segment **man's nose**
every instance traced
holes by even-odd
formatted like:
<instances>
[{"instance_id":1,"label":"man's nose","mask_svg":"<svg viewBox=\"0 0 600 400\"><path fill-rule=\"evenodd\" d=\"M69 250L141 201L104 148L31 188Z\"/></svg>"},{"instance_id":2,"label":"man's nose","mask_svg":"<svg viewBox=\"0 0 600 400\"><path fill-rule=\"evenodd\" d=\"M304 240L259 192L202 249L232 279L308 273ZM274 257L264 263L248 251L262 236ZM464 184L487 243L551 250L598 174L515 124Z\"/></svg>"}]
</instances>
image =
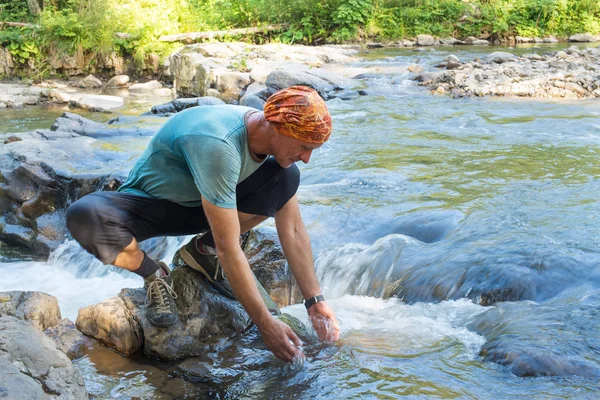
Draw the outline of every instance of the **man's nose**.
<instances>
[{"instance_id":1,"label":"man's nose","mask_svg":"<svg viewBox=\"0 0 600 400\"><path fill-rule=\"evenodd\" d=\"M300 155L300 158L305 164L309 162L312 152L312 148L311 150L307 150L303 151Z\"/></svg>"}]
</instances>

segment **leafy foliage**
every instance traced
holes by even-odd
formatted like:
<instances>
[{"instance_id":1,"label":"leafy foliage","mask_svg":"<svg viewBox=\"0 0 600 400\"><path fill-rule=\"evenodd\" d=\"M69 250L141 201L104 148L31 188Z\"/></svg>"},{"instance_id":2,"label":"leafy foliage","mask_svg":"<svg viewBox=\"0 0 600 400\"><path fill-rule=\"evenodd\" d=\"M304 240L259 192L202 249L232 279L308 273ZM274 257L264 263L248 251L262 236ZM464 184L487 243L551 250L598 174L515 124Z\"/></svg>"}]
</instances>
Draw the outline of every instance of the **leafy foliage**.
<instances>
[{"instance_id":1,"label":"leafy foliage","mask_svg":"<svg viewBox=\"0 0 600 400\"><path fill-rule=\"evenodd\" d=\"M600 33L600 1L596 0L44 0L45 9L39 17L30 16L26 0L0 0L0 21L30 22L40 26L36 28L0 28L0 45L9 48L19 62L46 57L52 54L107 54L114 52L134 58L136 66L141 66L149 53L156 53L162 56L169 54L177 45L158 41L161 35L196 31L217 30L285 23L285 31L274 34L258 34L251 37L231 37L230 40L250 40L255 42L278 41L289 43L317 44L327 42L344 42L368 38L377 39L401 39L426 33L441 37L464 37L471 36L501 38L516 36L542 36L551 34L562 36L583 32Z\"/></svg>"}]
</instances>

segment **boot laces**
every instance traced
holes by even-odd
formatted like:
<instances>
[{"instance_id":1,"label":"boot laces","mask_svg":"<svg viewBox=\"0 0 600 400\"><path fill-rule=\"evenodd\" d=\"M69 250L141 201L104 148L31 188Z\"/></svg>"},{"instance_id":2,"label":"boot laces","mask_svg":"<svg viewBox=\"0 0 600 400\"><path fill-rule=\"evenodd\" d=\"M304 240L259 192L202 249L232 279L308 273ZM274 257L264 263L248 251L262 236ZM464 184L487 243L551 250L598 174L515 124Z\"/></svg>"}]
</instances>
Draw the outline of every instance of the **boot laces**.
<instances>
[{"instance_id":1,"label":"boot laces","mask_svg":"<svg viewBox=\"0 0 600 400\"><path fill-rule=\"evenodd\" d=\"M163 278L157 278L147 285L147 293L145 301L146 308L147 307L156 302L156 310L161 313L166 313L170 312L170 301L169 297L173 299L177 299L177 295L174 290Z\"/></svg>"},{"instance_id":2,"label":"boot laces","mask_svg":"<svg viewBox=\"0 0 600 400\"><path fill-rule=\"evenodd\" d=\"M213 277L214 280L217 281L226 279L223 269L221 266L221 264L218 258L217 257L216 262L215 273ZM219 276L220 274L220 278Z\"/></svg>"}]
</instances>

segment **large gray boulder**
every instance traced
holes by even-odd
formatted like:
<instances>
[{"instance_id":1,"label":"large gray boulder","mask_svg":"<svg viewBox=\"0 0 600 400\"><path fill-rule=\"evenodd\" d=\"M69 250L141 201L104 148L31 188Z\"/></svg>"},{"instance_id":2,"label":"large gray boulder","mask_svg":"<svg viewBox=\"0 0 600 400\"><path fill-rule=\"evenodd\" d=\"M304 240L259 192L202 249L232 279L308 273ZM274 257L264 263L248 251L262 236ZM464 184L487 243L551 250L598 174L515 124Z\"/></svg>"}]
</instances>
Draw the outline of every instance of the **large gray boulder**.
<instances>
[{"instance_id":1,"label":"large gray boulder","mask_svg":"<svg viewBox=\"0 0 600 400\"><path fill-rule=\"evenodd\" d=\"M11 292L0 292L0 316L10 316L30 322L35 328L41 331L55 326L61 320L61 314L56 297L40 292L9 291Z\"/></svg>"},{"instance_id":2,"label":"large gray boulder","mask_svg":"<svg viewBox=\"0 0 600 400\"><path fill-rule=\"evenodd\" d=\"M594 42L599 40L599 37L591 34L576 34L569 37L569 42Z\"/></svg>"},{"instance_id":3,"label":"large gray boulder","mask_svg":"<svg viewBox=\"0 0 600 400\"><path fill-rule=\"evenodd\" d=\"M490 62L493 62L498 64L502 64L508 62L517 60L517 57L513 54L512 53L497 51L499 52L494 52L488 55L487 58Z\"/></svg>"},{"instance_id":4,"label":"large gray boulder","mask_svg":"<svg viewBox=\"0 0 600 400\"><path fill-rule=\"evenodd\" d=\"M188 96L199 97L206 96L212 82L212 70L224 70L229 65L227 61L216 58L210 58L198 53L190 52L186 53L176 53L170 56L170 69L174 79L176 92L181 96Z\"/></svg>"},{"instance_id":5,"label":"large gray boulder","mask_svg":"<svg viewBox=\"0 0 600 400\"><path fill-rule=\"evenodd\" d=\"M207 97L189 98L180 98L163 104L157 105L152 107L150 113L158 115L167 116L184 110L188 108L199 106L218 105L225 104L224 101L216 97L206 96Z\"/></svg>"},{"instance_id":6,"label":"large gray boulder","mask_svg":"<svg viewBox=\"0 0 600 400\"><path fill-rule=\"evenodd\" d=\"M0 396L18 399L89 399L83 379L66 355L57 349L53 341L38 330L31 323L9 316L1 316L0 321L0 380L0 385L4 390Z\"/></svg>"},{"instance_id":7,"label":"large gray boulder","mask_svg":"<svg viewBox=\"0 0 600 400\"><path fill-rule=\"evenodd\" d=\"M123 289L118 296L96 305L81 309L76 322L78 329L84 333L97 339L107 346L125 354L131 354L139 350L149 357L169 360L203 356L221 351L234 342L240 340L252 325L252 321L239 302L226 298L212 289L201 274L186 266L176 254L174 261L177 266L172 272L174 288L178 296L176 300L179 318L176 324L167 328L159 328L152 325L145 316L145 291L141 289ZM273 302L261 284L257 282L266 305L274 315L280 314L279 308Z\"/></svg>"},{"instance_id":8,"label":"large gray boulder","mask_svg":"<svg viewBox=\"0 0 600 400\"><path fill-rule=\"evenodd\" d=\"M416 41L418 46L433 46L435 43L435 39L432 35L422 34L417 36L417 40Z\"/></svg>"}]
</instances>

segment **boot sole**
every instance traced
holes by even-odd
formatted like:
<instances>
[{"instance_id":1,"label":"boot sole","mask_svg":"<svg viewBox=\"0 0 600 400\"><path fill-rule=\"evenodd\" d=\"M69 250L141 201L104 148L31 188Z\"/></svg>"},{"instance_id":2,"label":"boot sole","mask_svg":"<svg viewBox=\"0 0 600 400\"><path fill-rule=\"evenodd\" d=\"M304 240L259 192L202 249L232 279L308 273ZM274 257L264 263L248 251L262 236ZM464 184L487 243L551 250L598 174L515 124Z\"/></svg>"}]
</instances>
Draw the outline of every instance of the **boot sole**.
<instances>
[{"instance_id":1,"label":"boot sole","mask_svg":"<svg viewBox=\"0 0 600 400\"><path fill-rule=\"evenodd\" d=\"M175 325L177 323L178 319L177 319L172 323L156 323L151 320L148 317L148 321L149 321L151 325L158 327L165 328Z\"/></svg>"},{"instance_id":2,"label":"boot sole","mask_svg":"<svg viewBox=\"0 0 600 400\"><path fill-rule=\"evenodd\" d=\"M237 300L234 295L230 293L213 279L204 269L204 268L197 263L184 246L179 252L181 259L190 267L196 271L200 272L211 285L214 288L220 293L226 297L233 300Z\"/></svg>"},{"instance_id":3,"label":"boot sole","mask_svg":"<svg viewBox=\"0 0 600 400\"><path fill-rule=\"evenodd\" d=\"M215 282L204 269L203 267L199 265L185 247L180 248L180 256L185 263L193 269L203 274L204 276L211 284Z\"/></svg>"}]
</instances>

